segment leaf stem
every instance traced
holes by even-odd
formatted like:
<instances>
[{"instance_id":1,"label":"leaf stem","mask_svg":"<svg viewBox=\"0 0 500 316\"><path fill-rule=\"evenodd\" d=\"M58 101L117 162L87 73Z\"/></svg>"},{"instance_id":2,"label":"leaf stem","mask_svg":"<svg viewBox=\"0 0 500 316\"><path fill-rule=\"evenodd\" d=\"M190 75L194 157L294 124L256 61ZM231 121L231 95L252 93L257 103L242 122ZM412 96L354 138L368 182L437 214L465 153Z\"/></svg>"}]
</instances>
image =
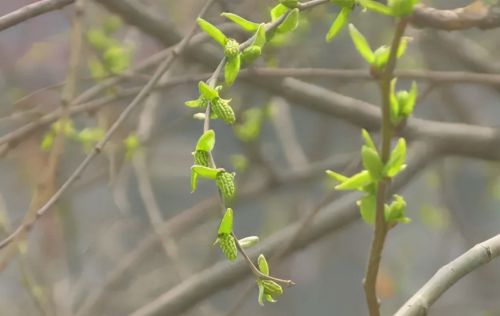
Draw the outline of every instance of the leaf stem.
<instances>
[{"instance_id":1,"label":"leaf stem","mask_svg":"<svg viewBox=\"0 0 500 316\"><path fill-rule=\"evenodd\" d=\"M364 280L364 288L365 296L370 316L380 316L379 305L376 290L376 282L383 249L385 241L389 228L385 220L384 213L385 203L387 190L390 184L390 179L382 179L377 183L375 228ZM390 120L390 97L391 91L390 86L397 60L397 53L400 43L408 22L404 17L397 24L393 39L387 64L380 76L380 89L382 97L382 122L381 131L382 139L380 149L380 155L383 163L387 163L390 154L391 142L394 132L394 127Z\"/></svg>"}]
</instances>

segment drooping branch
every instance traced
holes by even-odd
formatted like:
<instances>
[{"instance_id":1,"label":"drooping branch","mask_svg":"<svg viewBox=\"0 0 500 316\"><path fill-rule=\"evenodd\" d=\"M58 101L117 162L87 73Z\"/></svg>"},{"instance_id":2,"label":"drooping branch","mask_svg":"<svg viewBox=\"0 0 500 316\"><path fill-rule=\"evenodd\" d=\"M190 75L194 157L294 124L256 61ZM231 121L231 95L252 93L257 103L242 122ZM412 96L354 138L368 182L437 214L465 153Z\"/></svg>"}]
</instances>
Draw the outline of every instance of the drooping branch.
<instances>
[{"instance_id":1,"label":"drooping branch","mask_svg":"<svg viewBox=\"0 0 500 316\"><path fill-rule=\"evenodd\" d=\"M476 245L466 252L451 262L439 269L433 277L399 309L395 316L409 316L426 315L429 309L438 298L452 286L467 274L488 263L500 255L500 235L497 235L490 239Z\"/></svg>"},{"instance_id":2,"label":"drooping branch","mask_svg":"<svg viewBox=\"0 0 500 316\"><path fill-rule=\"evenodd\" d=\"M251 273L245 261L240 260L233 263L221 262L195 275L166 292L134 312L130 315L137 316L169 316L178 315L189 309L197 303L209 297L217 292L234 284ZM346 226L359 218L359 212L355 203L358 198L357 193L343 195L333 203L322 208L294 244L287 248L287 252L282 255L287 255L299 250L330 233ZM395 181L391 189L396 190L405 185L432 160L436 157L435 147L419 142L410 150L411 156L406 170ZM260 253L267 255L274 253L286 245L290 239L295 238L296 233L301 227L301 223L295 223L277 232L248 252L250 256L254 261Z\"/></svg>"}]
</instances>

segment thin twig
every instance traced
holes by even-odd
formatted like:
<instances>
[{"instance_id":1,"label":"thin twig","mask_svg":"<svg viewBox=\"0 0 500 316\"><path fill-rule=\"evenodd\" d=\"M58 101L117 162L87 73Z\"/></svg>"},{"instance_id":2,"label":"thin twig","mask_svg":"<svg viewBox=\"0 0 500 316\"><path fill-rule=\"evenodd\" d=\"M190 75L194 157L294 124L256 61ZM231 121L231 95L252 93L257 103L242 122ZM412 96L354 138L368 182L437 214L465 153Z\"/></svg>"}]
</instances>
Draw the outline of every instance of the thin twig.
<instances>
[{"instance_id":1,"label":"thin twig","mask_svg":"<svg viewBox=\"0 0 500 316\"><path fill-rule=\"evenodd\" d=\"M37 16L48 12L60 9L75 2L75 0L41 0L34 3L25 6L1 17L0 18L0 31L4 30L13 26L20 23Z\"/></svg>"}]
</instances>

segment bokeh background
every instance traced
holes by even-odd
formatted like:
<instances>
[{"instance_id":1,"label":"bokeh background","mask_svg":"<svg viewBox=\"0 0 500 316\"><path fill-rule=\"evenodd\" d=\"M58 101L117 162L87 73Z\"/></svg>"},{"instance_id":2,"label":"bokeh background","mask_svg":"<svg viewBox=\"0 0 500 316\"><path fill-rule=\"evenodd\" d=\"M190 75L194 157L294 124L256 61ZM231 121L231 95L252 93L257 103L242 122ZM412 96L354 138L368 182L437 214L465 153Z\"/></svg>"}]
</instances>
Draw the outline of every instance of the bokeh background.
<instances>
[{"instance_id":1,"label":"bokeh background","mask_svg":"<svg viewBox=\"0 0 500 316\"><path fill-rule=\"evenodd\" d=\"M202 130L202 122L192 119L193 111L182 104L197 97L197 80L188 80L182 84L156 90L116 134L108 148L91 165L48 214L37 223L26 242L19 243L18 254L6 262L0 276L0 315L127 315L224 258L214 245L220 217L214 185L202 180L196 193L190 194L191 153ZM319 204L334 209L342 194L332 194L334 184L325 179L324 169L353 172L359 168L360 128L335 117L316 112L305 104L291 102L239 80L227 93L237 111L240 126L245 123L243 112L252 108L265 114L256 127L255 137L249 141L218 120L211 123L218 136L214 154L218 165L237 172L239 195L235 203L235 229L239 236L259 235L262 240L307 217ZM390 232L384 253L378 286L384 315L391 314L439 268L479 242L499 233L500 175L497 162L456 157L434 159L400 190L407 199L411 224L398 226ZM321 315L366 315L362 280L373 229L360 220L354 220L270 265L276 275L293 279L298 285L287 290L276 304L257 305L257 287L247 290L253 279L234 280L231 286L216 290L184 315ZM46 14L0 32L0 133L6 134L61 106L61 83L67 75L71 42L71 21L74 11L72 6ZM397 68L500 73L500 38L497 30L482 31L475 29L453 33L408 28L407 35L414 38ZM257 67L312 67L338 69L367 69L345 30L330 44L323 39L338 9L328 4L303 14L298 30L269 44ZM51 152L40 147L50 128L43 125L4 151L0 166L0 206L3 234L18 225L44 183ZM418 81L422 96L414 114L421 118L497 127L500 123L500 88L475 84L445 84L429 81ZM500 315L500 263L493 262L462 279L433 306L430 315ZM154 69L137 72L101 95L118 96L104 107L72 117L76 130L92 127L106 128L134 96L122 93L143 85ZM100 55L87 41L89 33L118 18L94 1L86 1L82 20L86 34L78 76L77 92L82 92L98 83L90 61ZM130 67L165 48L165 44L122 21L110 37L128 49ZM138 1L186 34L205 1L191 0L175 1ZM254 21L266 21L274 1L217 0L205 18L214 23L227 23L219 14L224 11L234 12ZM352 97L379 104L377 85L369 80L308 78L304 80ZM390 42L393 20L356 9L351 19L374 47ZM53 184L59 186L86 155L81 143L67 138ZM170 70L163 80L214 71L184 57ZM139 125L150 130L133 156L128 158L123 142ZM13 0L0 2L0 16L35 1ZM469 1L423 1L438 8L455 8ZM151 223L150 210L158 207L161 216ZM245 35L230 27L227 33L241 40ZM162 230L163 246L158 240L154 226ZM409 87L410 80L400 80L401 87ZM220 54L220 50L210 42L206 44Z\"/></svg>"}]
</instances>

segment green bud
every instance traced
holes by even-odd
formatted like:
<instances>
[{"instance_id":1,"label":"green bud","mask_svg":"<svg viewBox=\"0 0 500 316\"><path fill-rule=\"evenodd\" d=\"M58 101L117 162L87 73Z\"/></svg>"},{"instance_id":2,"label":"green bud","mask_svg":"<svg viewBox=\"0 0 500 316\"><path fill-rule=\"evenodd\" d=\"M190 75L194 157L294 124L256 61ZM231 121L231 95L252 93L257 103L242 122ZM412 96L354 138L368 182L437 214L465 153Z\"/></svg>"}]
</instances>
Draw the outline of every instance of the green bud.
<instances>
[{"instance_id":1,"label":"green bud","mask_svg":"<svg viewBox=\"0 0 500 316\"><path fill-rule=\"evenodd\" d=\"M218 241L220 248L222 252L228 260L233 261L237 258L237 254L238 252L235 241L234 237L230 234L220 234L218 237Z\"/></svg>"},{"instance_id":2,"label":"green bud","mask_svg":"<svg viewBox=\"0 0 500 316\"><path fill-rule=\"evenodd\" d=\"M247 248L251 247L255 245L259 242L259 237L257 236L251 236L240 239L238 242L242 248Z\"/></svg>"},{"instance_id":3,"label":"green bud","mask_svg":"<svg viewBox=\"0 0 500 316\"><path fill-rule=\"evenodd\" d=\"M216 98L212 103L212 112L228 124L233 125L236 120L236 118L233 110L229 104L230 100L226 100L221 98Z\"/></svg>"},{"instance_id":4,"label":"green bud","mask_svg":"<svg viewBox=\"0 0 500 316\"><path fill-rule=\"evenodd\" d=\"M224 200L229 201L233 198L234 198L236 190L234 182L234 173L230 173L225 171L220 171L216 176L216 184L219 188L224 198Z\"/></svg>"},{"instance_id":5,"label":"green bud","mask_svg":"<svg viewBox=\"0 0 500 316\"><path fill-rule=\"evenodd\" d=\"M209 162L210 162L209 154L207 151L199 150L195 150L197 151L193 152L194 160L195 165L199 165L208 167L210 166Z\"/></svg>"},{"instance_id":6,"label":"green bud","mask_svg":"<svg viewBox=\"0 0 500 316\"><path fill-rule=\"evenodd\" d=\"M224 53L227 58L235 58L240 52L239 44L236 40L232 39L229 39L225 45L224 48Z\"/></svg>"}]
</instances>

